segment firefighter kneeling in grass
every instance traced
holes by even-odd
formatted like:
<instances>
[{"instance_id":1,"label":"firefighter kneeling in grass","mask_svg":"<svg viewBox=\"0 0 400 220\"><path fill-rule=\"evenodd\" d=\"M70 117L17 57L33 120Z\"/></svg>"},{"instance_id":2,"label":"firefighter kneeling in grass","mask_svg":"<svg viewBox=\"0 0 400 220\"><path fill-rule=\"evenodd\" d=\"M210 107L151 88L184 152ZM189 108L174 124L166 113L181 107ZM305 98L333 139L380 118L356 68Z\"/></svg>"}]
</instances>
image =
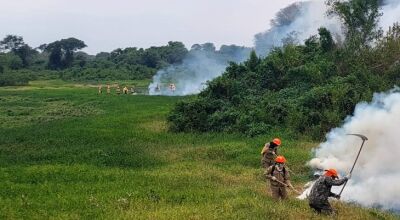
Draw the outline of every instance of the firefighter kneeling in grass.
<instances>
[{"instance_id":1,"label":"firefighter kneeling in grass","mask_svg":"<svg viewBox=\"0 0 400 220\"><path fill-rule=\"evenodd\" d=\"M282 200L287 198L287 191L286 187L290 187L293 188L293 187L290 182L290 176L288 170L289 169L285 166L286 160L283 156L277 156L275 160L275 164L269 167L266 172L266 176L270 181L272 197L275 199L282 199Z\"/></svg>"},{"instance_id":2,"label":"firefighter kneeling in grass","mask_svg":"<svg viewBox=\"0 0 400 220\"><path fill-rule=\"evenodd\" d=\"M328 197L332 197L340 199L340 196L336 194L331 192L332 186L339 186L345 183L350 178L350 174L342 179L338 179L338 172L334 169L325 170L325 174L320 177L313 185L309 197L309 204L312 209L319 213L328 214L335 214L331 206L328 201Z\"/></svg>"}]
</instances>

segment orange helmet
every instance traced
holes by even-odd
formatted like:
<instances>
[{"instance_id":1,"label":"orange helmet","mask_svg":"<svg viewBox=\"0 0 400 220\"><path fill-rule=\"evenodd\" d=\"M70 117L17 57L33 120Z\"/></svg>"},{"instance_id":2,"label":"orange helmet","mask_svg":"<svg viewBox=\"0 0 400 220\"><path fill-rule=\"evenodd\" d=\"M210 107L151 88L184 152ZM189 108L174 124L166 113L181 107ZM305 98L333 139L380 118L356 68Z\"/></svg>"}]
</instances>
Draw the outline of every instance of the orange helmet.
<instances>
[{"instance_id":1,"label":"orange helmet","mask_svg":"<svg viewBox=\"0 0 400 220\"><path fill-rule=\"evenodd\" d=\"M329 170L324 170L326 171L324 175L330 177L338 177L338 173L337 173L336 169L327 169Z\"/></svg>"},{"instance_id":2,"label":"orange helmet","mask_svg":"<svg viewBox=\"0 0 400 220\"><path fill-rule=\"evenodd\" d=\"M280 163L285 163L286 161L285 157L283 156L278 156L275 158L275 162Z\"/></svg>"},{"instance_id":3,"label":"orange helmet","mask_svg":"<svg viewBox=\"0 0 400 220\"><path fill-rule=\"evenodd\" d=\"M278 146L281 145L281 140L278 138L274 138L272 142Z\"/></svg>"}]
</instances>

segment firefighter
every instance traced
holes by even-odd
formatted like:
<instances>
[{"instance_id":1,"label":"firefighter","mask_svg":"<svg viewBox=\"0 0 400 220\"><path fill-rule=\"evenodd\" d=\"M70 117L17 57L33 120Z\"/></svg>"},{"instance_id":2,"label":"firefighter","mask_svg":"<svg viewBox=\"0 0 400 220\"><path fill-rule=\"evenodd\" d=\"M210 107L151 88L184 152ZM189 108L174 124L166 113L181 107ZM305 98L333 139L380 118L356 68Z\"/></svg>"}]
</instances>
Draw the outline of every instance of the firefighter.
<instances>
[{"instance_id":1,"label":"firefighter","mask_svg":"<svg viewBox=\"0 0 400 220\"><path fill-rule=\"evenodd\" d=\"M309 206L314 210L319 213L328 214L333 214L334 212L328 200L329 197L334 197L332 198L340 199L339 195L331 192L332 186L339 186L344 184L351 177L349 173L345 178L339 179L338 174L335 169L329 169L325 171L324 175L320 176L318 180L313 184L309 197Z\"/></svg>"},{"instance_id":2,"label":"firefighter","mask_svg":"<svg viewBox=\"0 0 400 220\"><path fill-rule=\"evenodd\" d=\"M116 94L119 95L121 94L121 90L119 85L117 85L116 90Z\"/></svg>"},{"instance_id":3,"label":"firefighter","mask_svg":"<svg viewBox=\"0 0 400 220\"><path fill-rule=\"evenodd\" d=\"M125 86L123 89L123 94L128 94L128 88Z\"/></svg>"},{"instance_id":4,"label":"firefighter","mask_svg":"<svg viewBox=\"0 0 400 220\"><path fill-rule=\"evenodd\" d=\"M110 85L107 85L107 94L110 94L111 90L111 89Z\"/></svg>"},{"instance_id":5,"label":"firefighter","mask_svg":"<svg viewBox=\"0 0 400 220\"><path fill-rule=\"evenodd\" d=\"M270 184L271 192L273 198L278 200L281 199L283 200L287 198L287 189L285 188L289 187L293 188L290 181L290 175L288 169L285 164L286 160L284 156L277 156L275 160L275 164L269 167L266 172L266 177L270 180Z\"/></svg>"},{"instance_id":6,"label":"firefighter","mask_svg":"<svg viewBox=\"0 0 400 220\"><path fill-rule=\"evenodd\" d=\"M278 146L282 145L281 144L281 140L279 138L275 138L270 142L265 144L261 152L262 157L261 162L261 163L264 168L267 168L274 164L274 159L278 153Z\"/></svg>"}]
</instances>

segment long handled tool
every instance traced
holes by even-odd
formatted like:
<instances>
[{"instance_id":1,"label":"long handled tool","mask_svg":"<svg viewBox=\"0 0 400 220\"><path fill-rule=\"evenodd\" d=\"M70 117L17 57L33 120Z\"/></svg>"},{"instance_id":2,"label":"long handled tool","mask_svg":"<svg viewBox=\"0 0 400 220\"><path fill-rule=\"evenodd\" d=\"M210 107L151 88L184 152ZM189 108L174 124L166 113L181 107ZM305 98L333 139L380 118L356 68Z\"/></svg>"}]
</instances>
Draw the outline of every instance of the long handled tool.
<instances>
[{"instance_id":1,"label":"long handled tool","mask_svg":"<svg viewBox=\"0 0 400 220\"><path fill-rule=\"evenodd\" d=\"M346 135L351 135L359 137L362 139L362 143L356 158L354 163L350 171L350 173L351 175L353 171L359 157L364 145L365 141L369 140L368 139L366 136L359 134L348 134ZM339 194L340 197L347 183L347 181L346 181L343 186Z\"/></svg>"},{"instance_id":2,"label":"long handled tool","mask_svg":"<svg viewBox=\"0 0 400 220\"><path fill-rule=\"evenodd\" d=\"M300 192L296 190L293 186L286 184L278 180L273 180L283 185L284 186L289 188L298 194L302 194Z\"/></svg>"}]
</instances>

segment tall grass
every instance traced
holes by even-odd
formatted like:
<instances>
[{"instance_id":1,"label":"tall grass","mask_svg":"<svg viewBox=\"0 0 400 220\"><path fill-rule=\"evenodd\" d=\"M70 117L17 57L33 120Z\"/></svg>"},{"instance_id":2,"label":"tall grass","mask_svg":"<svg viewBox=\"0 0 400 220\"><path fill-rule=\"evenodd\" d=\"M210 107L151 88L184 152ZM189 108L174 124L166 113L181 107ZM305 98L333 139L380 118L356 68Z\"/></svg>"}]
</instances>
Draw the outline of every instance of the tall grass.
<instances>
[{"instance_id":1,"label":"tall grass","mask_svg":"<svg viewBox=\"0 0 400 220\"><path fill-rule=\"evenodd\" d=\"M120 95L98 95L96 88L55 83L40 82L27 87L9 87L0 89L0 120L7 123L0 124L0 218L5 219L222 219L300 219L321 218L310 211L306 202L295 199L293 193L288 201L276 202L270 198L260 165L260 151L265 141L275 136L283 137L282 153L287 157L291 169L297 174L293 176L293 183L299 188L309 177L309 172L305 164L315 143L294 139L284 133L274 132L267 136L251 139L239 134L207 133L168 133L166 127L165 118L175 102L185 98ZM364 209L351 205L335 204L341 219L393 219L397 216L371 209Z\"/></svg>"}]
</instances>

